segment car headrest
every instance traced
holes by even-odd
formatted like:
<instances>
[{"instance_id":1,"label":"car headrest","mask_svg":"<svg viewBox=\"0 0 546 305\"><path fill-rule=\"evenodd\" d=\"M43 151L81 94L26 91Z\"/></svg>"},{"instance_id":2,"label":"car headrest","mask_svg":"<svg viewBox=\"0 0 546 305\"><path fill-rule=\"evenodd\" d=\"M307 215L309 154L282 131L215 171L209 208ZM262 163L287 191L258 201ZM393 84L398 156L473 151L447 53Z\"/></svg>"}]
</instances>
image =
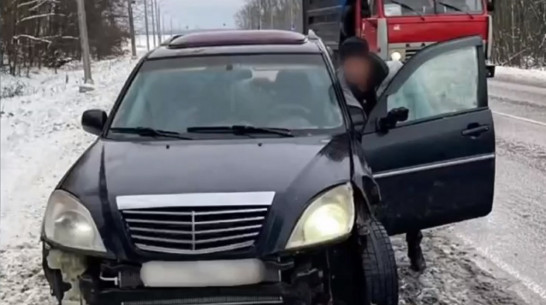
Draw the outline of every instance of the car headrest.
<instances>
[{"instance_id":1,"label":"car headrest","mask_svg":"<svg viewBox=\"0 0 546 305\"><path fill-rule=\"evenodd\" d=\"M287 86L288 88L296 86L301 88L302 86L306 89L310 90L310 82L306 73L300 71L288 70L282 70L278 72L275 83L282 86Z\"/></svg>"},{"instance_id":2,"label":"car headrest","mask_svg":"<svg viewBox=\"0 0 546 305\"><path fill-rule=\"evenodd\" d=\"M244 80L252 78L253 75L251 70L249 69L237 69L233 71L235 73L234 77L239 80Z\"/></svg>"}]
</instances>

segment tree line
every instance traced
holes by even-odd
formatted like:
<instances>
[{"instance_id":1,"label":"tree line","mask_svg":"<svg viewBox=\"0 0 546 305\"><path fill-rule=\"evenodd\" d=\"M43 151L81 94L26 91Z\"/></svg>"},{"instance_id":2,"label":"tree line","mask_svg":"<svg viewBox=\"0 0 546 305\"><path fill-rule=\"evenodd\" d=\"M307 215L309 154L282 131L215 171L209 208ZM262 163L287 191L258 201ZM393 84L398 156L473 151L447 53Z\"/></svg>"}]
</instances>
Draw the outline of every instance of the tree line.
<instances>
[{"instance_id":1,"label":"tree line","mask_svg":"<svg viewBox=\"0 0 546 305\"><path fill-rule=\"evenodd\" d=\"M493 34L494 44L494 59L498 64L528 68L535 67L546 67L546 0L509 0L507 1L499 1L494 13L493 12L494 30Z\"/></svg>"},{"instance_id":2,"label":"tree line","mask_svg":"<svg viewBox=\"0 0 546 305\"><path fill-rule=\"evenodd\" d=\"M493 59L496 64L527 68L538 67L546 67L546 0L502 0L497 2L493 16ZM289 29L295 21L296 30L301 31L302 21L301 0L247 0L234 18L238 27L247 29L268 28Z\"/></svg>"},{"instance_id":3,"label":"tree line","mask_svg":"<svg viewBox=\"0 0 546 305\"><path fill-rule=\"evenodd\" d=\"M79 37L77 2L73 0L2 0L0 11L1 40L0 53L0 65L5 67L13 75L28 74L31 67L57 67L70 60L80 58L81 52ZM94 58L99 59L114 55L120 55L123 51L123 46L129 37L127 23L127 0L84 0L85 4L91 53Z\"/></svg>"},{"instance_id":4,"label":"tree line","mask_svg":"<svg viewBox=\"0 0 546 305\"><path fill-rule=\"evenodd\" d=\"M278 29L302 31L302 0L246 0L244 4L235 16L235 22L238 27L244 29L256 29L260 28L265 29Z\"/></svg>"}]
</instances>

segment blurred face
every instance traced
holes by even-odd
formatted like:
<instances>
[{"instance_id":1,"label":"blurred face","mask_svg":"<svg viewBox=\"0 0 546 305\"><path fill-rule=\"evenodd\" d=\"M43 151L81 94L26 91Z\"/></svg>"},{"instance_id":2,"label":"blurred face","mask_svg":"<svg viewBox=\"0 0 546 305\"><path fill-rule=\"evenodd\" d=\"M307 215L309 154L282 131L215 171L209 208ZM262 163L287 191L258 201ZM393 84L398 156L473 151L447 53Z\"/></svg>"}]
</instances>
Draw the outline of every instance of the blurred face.
<instances>
[{"instance_id":1,"label":"blurred face","mask_svg":"<svg viewBox=\"0 0 546 305\"><path fill-rule=\"evenodd\" d=\"M357 87L361 90L366 90L370 80L371 74L371 63L366 59L361 57L353 56L346 59L343 64L343 68L345 75L346 80L348 83Z\"/></svg>"}]
</instances>

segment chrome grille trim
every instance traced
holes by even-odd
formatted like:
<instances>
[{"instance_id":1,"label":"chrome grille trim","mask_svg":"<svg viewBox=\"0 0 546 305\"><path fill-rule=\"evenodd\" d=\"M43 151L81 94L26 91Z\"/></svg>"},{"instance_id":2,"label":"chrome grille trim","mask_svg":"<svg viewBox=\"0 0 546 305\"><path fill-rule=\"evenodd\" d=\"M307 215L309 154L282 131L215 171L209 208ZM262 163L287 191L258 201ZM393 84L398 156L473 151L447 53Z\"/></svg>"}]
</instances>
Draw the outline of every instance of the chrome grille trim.
<instances>
[{"instance_id":1,"label":"chrome grille trim","mask_svg":"<svg viewBox=\"0 0 546 305\"><path fill-rule=\"evenodd\" d=\"M133 223L152 224L162 224L181 225L188 225L186 226L192 225L192 222L171 221L164 221L152 220L148 220L132 219L126 218L126 222Z\"/></svg>"},{"instance_id":2,"label":"chrome grille trim","mask_svg":"<svg viewBox=\"0 0 546 305\"><path fill-rule=\"evenodd\" d=\"M168 238L160 238L148 237L140 235L134 234L132 236L133 240L134 239L165 242L173 243L192 244L194 245L199 244L209 243L218 241L222 241L238 239L257 236L259 233L257 232L253 233L243 234L231 236L218 238L214 238L201 240L196 240L188 241L176 239Z\"/></svg>"},{"instance_id":3,"label":"chrome grille trim","mask_svg":"<svg viewBox=\"0 0 546 305\"><path fill-rule=\"evenodd\" d=\"M185 207L201 207L205 206L214 207L245 206L271 206L276 192L265 192L242 192L220 193L196 193L174 194L135 195L117 196L116 201L119 210L141 209L154 208Z\"/></svg>"},{"instance_id":4,"label":"chrome grille trim","mask_svg":"<svg viewBox=\"0 0 546 305\"><path fill-rule=\"evenodd\" d=\"M127 215L133 214L134 215L143 215L141 214L150 215L163 215L184 216L190 216L193 214L190 212L177 212L157 211L153 211L131 210L124 210L123 213ZM225 210L210 212L198 212L192 213L197 216L206 215L219 215L224 214L243 213L266 212L268 208L260 208L258 209L236 210Z\"/></svg>"},{"instance_id":5,"label":"chrome grille trim","mask_svg":"<svg viewBox=\"0 0 546 305\"><path fill-rule=\"evenodd\" d=\"M262 203L257 204L223 205L219 204L205 205L194 205L196 204L174 206L168 205L162 205L158 207L121 209L120 212L125 224L128 235L135 247L144 251L177 254L204 254L248 248L253 246L263 227L269 208Z\"/></svg>"},{"instance_id":6,"label":"chrome grille trim","mask_svg":"<svg viewBox=\"0 0 546 305\"><path fill-rule=\"evenodd\" d=\"M192 231L181 230L177 230L157 229L147 228L135 227L130 227L129 229L130 231L139 232L161 233L172 234L184 234L191 235L192 233Z\"/></svg>"},{"instance_id":7,"label":"chrome grille trim","mask_svg":"<svg viewBox=\"0 0 546 305\"><path fill-rule=\"evenodd\" d=\"M245 230L256 229L260 229L262 225L255 225L251 226L246 226L242 227L230 228L211 230L197 230L193 231L196 235L201 234L219 233L224 232L229 232ZM140 232L162 233L171 234L184 234L191 235L192 231L179 230L157 229L145 228L135 227L131 227L130 230Z\"/></svg>"},{"instance_id":8,"label":"chrome grille trim","mask_svg":"<svg viewBox=\"0 0 546 305\"><path fill-rule=\"evenodd\" d=\"M151 246L139 243L134 243L139 249L147 251L173 254L196 255L213 253L217 252L221 252L239 249L250 247L254 244L254 241L241 242L243 243L232 244L228 246L217 247L200 250L187 250L174 248Z\"/></svg>"}]
</instances>

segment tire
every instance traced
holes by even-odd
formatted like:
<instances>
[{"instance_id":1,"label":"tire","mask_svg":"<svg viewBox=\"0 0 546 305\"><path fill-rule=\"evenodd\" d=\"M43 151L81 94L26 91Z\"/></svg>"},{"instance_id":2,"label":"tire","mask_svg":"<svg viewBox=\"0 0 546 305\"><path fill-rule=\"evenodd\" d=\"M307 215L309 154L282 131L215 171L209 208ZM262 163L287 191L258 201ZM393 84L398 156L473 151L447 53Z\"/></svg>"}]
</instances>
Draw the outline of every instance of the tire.
<instances>
[{"instance_id":1,"label":"tire","mask_svg":"<svg viewBox=\"0 0 546 305\"><path fill-rule=\"evenodd\" d=\"M398 305L399 293L399 287L397 269L394 253L390 239L383 225L378 220L371 220L369 228L370 230L368 235L361 237L362 257L362 261L364 269L364 276L366 288L366 300L376 305Z\"/></svg>"}]
</instances>

